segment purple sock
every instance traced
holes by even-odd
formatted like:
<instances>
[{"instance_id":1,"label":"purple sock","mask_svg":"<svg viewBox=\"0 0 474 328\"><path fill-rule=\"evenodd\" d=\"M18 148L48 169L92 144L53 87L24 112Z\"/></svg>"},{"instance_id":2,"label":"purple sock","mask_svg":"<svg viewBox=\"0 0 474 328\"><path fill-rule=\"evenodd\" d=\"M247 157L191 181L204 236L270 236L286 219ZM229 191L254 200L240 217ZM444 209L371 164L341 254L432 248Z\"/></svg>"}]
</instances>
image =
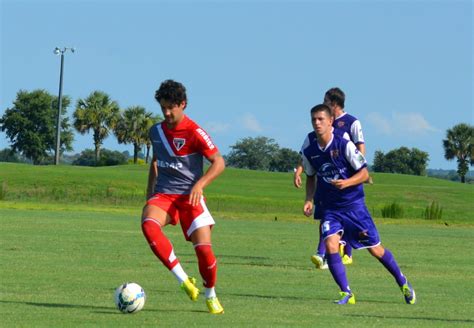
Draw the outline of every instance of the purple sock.
<instances>
[{"instance_id":1,"label":"purple sock","mask_svg":"<svg viewBox=\"0 0 474 328\"><path fill-rule=\"evenodd\" d=\"M327 253L326 255L329 269L335 281L340 288L344 292L351 292L349 287L345 269L344 265L342 263L339 253L335 253L331 254Z\"/></svg>"},{"instance_id":2,"label":"purple sock","mask_svg":"<svg viewBox=\"0 0 474 328\"><path fill-rule=\"evenodd\" d=\"M352 257L352 248L351 246L347 241L344 249L345 256L346 255L350 257Z\"/></svg>"},{"instance_id":3,"label":"purple sock","mask_svg":"<svg viewBox=\"0 0 474 328\"><path fill-rule=\"evenodd\" d=\"M387 249L386 248L384 254L379 260L384 266L394 277L397 283L400 287L404 285L405 284L407 280L403 274L402 273L396 261L391 252Z\"/></svg>"},{"instance_id":4,"label":"purple sock","mask_svg":"<svg viewBox=\"0 0 474 328\"><path fill-rule=\"evenodd\" d=\"M322 255L324 256L326 252L326 247L325 242L322 238L321 233L322 235L321 229L321 225L320 223L319 230L319 241L317 249L317 254Z\"/></svg>"}]
</instances>

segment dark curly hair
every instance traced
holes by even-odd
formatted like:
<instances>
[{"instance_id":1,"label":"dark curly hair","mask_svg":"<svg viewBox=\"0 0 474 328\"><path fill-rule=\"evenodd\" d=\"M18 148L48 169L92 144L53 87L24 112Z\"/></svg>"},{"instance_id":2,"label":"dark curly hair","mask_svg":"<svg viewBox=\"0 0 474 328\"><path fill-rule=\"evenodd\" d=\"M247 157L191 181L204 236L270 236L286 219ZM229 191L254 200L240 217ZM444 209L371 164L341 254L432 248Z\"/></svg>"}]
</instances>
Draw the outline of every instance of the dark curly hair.
<instances>
[{"instance_id":1,"label":"dark curly hair","mask_svg":"<svg viewBox=\"0 0 474 328\"><path fill-rule=\"evenodd\" d=\"M344 109L345 99L345 95L343 91L339 88L335 87L336 88L332 88L327 91L324 97L324 104L329 105L327 106L332 105L334 104L339 106Z\"/></svg>"},{"instance_id":2,"label":"dark curly hair","mask_svg":"<svg viewBox=\"0 0 474 328\"><path fill-rule=\"evenodd\" d=\"M171 104L178 105L184 101L187 103L186 89L183 84L170 79L168 79L161 83L160 87L155 93L155 99L160 103L161 100L164 100L171 103Z\"/></svg>"}]
</instances>

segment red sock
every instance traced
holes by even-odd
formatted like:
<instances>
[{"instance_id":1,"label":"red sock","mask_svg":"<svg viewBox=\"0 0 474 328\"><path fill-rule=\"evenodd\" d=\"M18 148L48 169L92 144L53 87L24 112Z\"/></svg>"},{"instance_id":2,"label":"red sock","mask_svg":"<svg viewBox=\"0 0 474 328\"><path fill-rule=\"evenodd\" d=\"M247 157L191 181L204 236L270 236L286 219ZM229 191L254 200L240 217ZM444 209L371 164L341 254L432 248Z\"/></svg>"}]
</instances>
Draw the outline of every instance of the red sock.
<instances>
[{"instance_id":1,"label":"red sock","mask_svg":"<svg viewBox=\"0 0 474 328\"><path fill-rule=\"evenodd\" d=\"M154 219L146 218L142 223L142 230L151 248L154 253L170 271L179 262L174 253L173 247L171 243L167 237L163 233L160 225Z\"/></svg>"},{"instance_id":2,"label":"red sock","mask_svg":"<svg viewBox=\"0 0 474 328\"><path fill-rule=\"evenodd\" d=\"M199 244L195 246L195 251L198 258L199 270L204 282L204 287L211 288L215 286L217 275L217 264L216 259L213 253L211 244Z\"/></svg>"}]
</instances>

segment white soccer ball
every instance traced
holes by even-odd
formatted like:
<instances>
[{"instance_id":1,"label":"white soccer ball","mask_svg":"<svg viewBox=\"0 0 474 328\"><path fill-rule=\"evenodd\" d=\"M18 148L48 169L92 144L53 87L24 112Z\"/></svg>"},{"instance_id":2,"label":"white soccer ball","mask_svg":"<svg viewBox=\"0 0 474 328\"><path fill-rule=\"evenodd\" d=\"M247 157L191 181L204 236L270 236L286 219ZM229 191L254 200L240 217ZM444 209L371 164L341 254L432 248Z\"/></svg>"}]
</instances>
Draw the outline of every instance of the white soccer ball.
<instances>
[{"instance_id":1,"label":"white soccer ball","mask_svg":"<svg viewBox=\"0 0 474 328\"><path fill-rule=\"evenodd\" d=\"M142 287L135 283L131 282L127 282L118 287L115 291L114 299L117 307L121 312L126 313L135 313L139 311L144 307L146 296L144 291Z\"/></svg>"}]
</instances>

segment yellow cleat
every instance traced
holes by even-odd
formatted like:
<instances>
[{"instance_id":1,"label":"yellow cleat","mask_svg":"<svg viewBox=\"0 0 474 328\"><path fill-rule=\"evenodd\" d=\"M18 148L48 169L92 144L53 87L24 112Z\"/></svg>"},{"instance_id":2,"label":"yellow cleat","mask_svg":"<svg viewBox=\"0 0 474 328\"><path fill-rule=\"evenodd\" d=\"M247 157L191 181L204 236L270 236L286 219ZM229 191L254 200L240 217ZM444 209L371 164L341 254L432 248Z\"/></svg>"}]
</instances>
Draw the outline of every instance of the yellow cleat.
<instances>
[{"instance_id":1,"label":"yellow cleat","mask_svg":"<svg viewBox=\"0 0 474 328\"><path fill-rule=\"evenodd\" d=\"M183 289L192 301L197 301L199 294L200 291L199 290L195 285L196 283L196 279L194 278L189 277L188 279L181 284L181 289Z\"/></svg>"},{"instance_id":2,"label":"yellow cleat","mask_svg":"<svg viewBox=\"0 0 474 328\"><path fill-rule=\"evenodd\" d=\"M345 265L349 265L353 263L353 261L352 257L351 257L347 255L343 255L342 258L342 263Z\"/></svg>"},{"instance_id":3,"label":"yellow cleat","mask_svg":"<svg viewBox=\"0 0 474 328\"><path fill-rule=\"evenodd\" d=\"M223 314L224 312L224 310L217 297L211 297L206 299L206 304L208 308L210 314Z\"/></svg>"},{"instance_id":4,"label":"yellow cleat","mask_svg":"<svg viewBox=\"0 0 474 328\"><path fill-rule=\"evenodd\" d=\"M343 257L345 253L344 248L345 248L345 244L339 244L339 254L341 258Z\"/></svg>"},{"instance_id":5,"label":"yellow cleat","mask_svg":"<svg viewBox=\"0 0 474 328\"><path fill-rule=\"evenodd\" d=\"M322 269L320 270L328 269L328 265L326 260L323 256L316 254L311 256L311 260L314 265L315 265L317 269Z\"/></svg>"}]
</instances>

